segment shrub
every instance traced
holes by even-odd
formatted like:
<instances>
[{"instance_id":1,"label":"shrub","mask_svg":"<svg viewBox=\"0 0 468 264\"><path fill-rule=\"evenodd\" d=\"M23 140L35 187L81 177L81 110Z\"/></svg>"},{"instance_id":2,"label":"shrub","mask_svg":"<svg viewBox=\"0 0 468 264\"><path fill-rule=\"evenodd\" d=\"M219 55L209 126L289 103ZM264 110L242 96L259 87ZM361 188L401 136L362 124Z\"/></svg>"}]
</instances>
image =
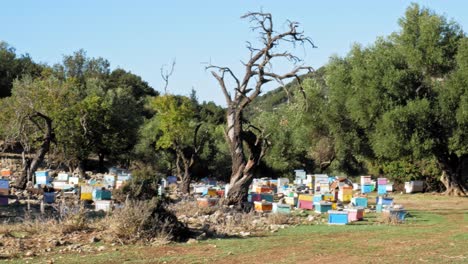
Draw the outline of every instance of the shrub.
<instances>
[{"instance_id":1,"label":"shrub","mask_svg":"<svg viewBox=\"0 0 468 264\"><path fill-rule=\"evenodd\" d=\"M146 242L150 242L158 238L173 241L182 241L188 238L190 234L186 226L178 221L176 216L166 210L160 200L153 198L152 200L146 201L130 200L121 208L116 209L105 221L107 224L107 230L113 239L117 240L123 243L131 243L139 241Z\"/></svg>"}]
</instances>

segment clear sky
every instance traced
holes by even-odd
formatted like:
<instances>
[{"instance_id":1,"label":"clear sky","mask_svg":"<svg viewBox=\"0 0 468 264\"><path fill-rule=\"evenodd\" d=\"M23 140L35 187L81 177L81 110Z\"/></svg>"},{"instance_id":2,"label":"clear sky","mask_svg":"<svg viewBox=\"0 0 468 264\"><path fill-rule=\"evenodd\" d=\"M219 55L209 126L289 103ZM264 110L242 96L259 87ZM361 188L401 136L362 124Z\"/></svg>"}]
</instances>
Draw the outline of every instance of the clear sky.
<instances>
[{"instance_id":1,"label":"clear sky","mask_svg":"<svg viewBox=\"0 0 468 264\"><path fill-rule=\"evenodd\" d=\"M457 21L464 29L468 28L468 1L462 0L416 1L392 0L341 0L320 0L287 1L273 0L193 1L93 0L49 0L17 0L2 2L0 6L0 39L15 47L18 53L29 53L35 61L53 64L61 61L62 57L82 48L92 57L103 57L109 60L112 68L120 67L139 75L157 90L161 91L163 84L160 74L162 64L169 64L176 58L175 72L170 80L169 91L178 94L188 95L193 87L197 92L199 99L225 105L224 99L212 76L204 68L203 62L210 61L214 64L230 67L241 74L240 60L248 57L244 41L255 40L255 35L250 31L248 22L239 18L244 12L261 10L272 13L278 29L284 28L286 18L300 22L306 34L311 37L318 48L314 49L309 48L297 50L297 54L305 58L305 63L317 68L325 64L332 54L345 55L353 43L370 44L379 36L383 36L398 30L397 21L411 2L416 2ZM279 70L286 69L286 65L277 65Z\"/></svg>"}]
</instances>

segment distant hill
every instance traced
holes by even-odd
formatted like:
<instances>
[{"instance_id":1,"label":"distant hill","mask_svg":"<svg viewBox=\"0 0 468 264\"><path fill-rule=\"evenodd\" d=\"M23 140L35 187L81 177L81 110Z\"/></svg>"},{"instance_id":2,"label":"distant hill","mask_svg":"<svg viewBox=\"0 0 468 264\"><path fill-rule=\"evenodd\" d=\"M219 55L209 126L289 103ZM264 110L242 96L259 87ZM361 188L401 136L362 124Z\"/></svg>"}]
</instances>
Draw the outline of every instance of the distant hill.
<instances>
[{"instance_id":1,"label":"distant hill","mask_svg":"<svg viewBox=\"0 0 468 264\"><path fill-rule=\"evenodd\" d=\"M287 102L287 95L285 89L293 93L298 92L298 80L294 79L285 85L285 87L279 87L264 94L260 96L250 104L248 108L244 114L246 117L250 117L254 115L259 111L273 111L274 109L282 104ZM311 73L306 74L299 77L302 80L309 78L315 78L320 81L324 81L325 68L323 66L317 70Z\"/></svg>"}]
</instances>

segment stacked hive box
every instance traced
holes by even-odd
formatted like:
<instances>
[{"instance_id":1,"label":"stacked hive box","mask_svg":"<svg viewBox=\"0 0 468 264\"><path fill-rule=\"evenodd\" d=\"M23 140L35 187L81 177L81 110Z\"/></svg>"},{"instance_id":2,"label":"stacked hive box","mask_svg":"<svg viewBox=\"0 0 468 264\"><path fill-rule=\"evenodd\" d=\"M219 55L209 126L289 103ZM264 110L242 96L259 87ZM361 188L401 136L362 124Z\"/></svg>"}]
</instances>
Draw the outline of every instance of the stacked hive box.
<instances>
[{"instance_id":1,"label":"stacked hive box","mask_svg":"<svg viewBox=\"0 0 468 264\"><path fill-rule=\"evenodd\" d=\"M297 185L302 185L306 184L306 171L302 170L295 170L295 178L294 183Z\"/></svg>"},{"instance_id":2,"label":"stacked hive box","mask_svg":"<svg viewBox=\"0 0 468 264\"><path fill-rule=\"evenodd\" d=\"M378 178L377 182L378 186L378 193L379 195L383 195L387 193L387 179L385 178Z\"/></svg>"},{"instance_id":3,"label":"stacked hive box","mask_svg":"<svg viewBox=\"0 0 468 264\"><path fill-rule=\"evenodd\" d=\"M49 175L49 171L37 171L35 172L36 184L41 185L47 185L51 183L52 182L50 177Z\"/></svg>"},{"instance_id":4,"label":"stacked hive box","mask_svg":"<svg viewBox=\"0 0 468 264\"><path fill-rule=\"evenodd\" d=\"M382 210L386 207L391 207L393 204L393 198L387 197L377 197L376 200L376 211L378 212L382 212Z\"/></svg>"},{"instance_id":5,"label":"stacked hive box","mask_svg":"<svg viewBox=\"0 0 468 264\"><path fill-rule=\"evenodd\" d=\"M91 201L93 197L93 187L91 186L83 185L85 186L81 186L81 192L80 199L86 201Z\"/></svg>"},{"instance_id":6,"label":"stacked hive box","mask_svg":"<svg viewBox=\"0 0 468 264\"><path fill-rule=\"evenodd\" d=\"M314 209L314 203L313 205L314 200L314 196L313 195L305 194L300 194L298 198L298 208L312 210Z\"/></svg>"},{"instance_id":7,"label":"stacked hive box","mask_svg":"<svg viewBox=\"0 0 468 264\"><path fill-rule=\"evenodd\" d=\"M9 191L9 181L5 179L0 179L0 205L8 205L9 201L8 199Z\"/></svg>"},{"instance_id":8,"label":"stacked hive box","mask_svg":"<svg viewBox=\"0 0 468 264\"><path fill-rule=\"evenodd\" d=\"M273 208L273 203L265 201L257 201L255 202L254 203L254 207L255 211L260 212L271 212Z\"/></svg>"},{"instance_id":9,"label":"stacked hive box","mask_svg":"<svg viewBox=\"0 0 468 264\"><path fill-rule=\"evenodd\" d=\"M329 184L328 175L322 174L316 174L315 176L314 174L315 180L314 185L316 194L317 193L321 193L323 194L329 192Z\"/></svg>"},{"instance_id":10,"label":"stacked hive box","mask_svg":"<svg viewBox=\"0 0 468 264\"><path fill-rule=\"evenodd\" d=\"M341 187L338 193L338 199L343 202L350 202L353 194L353 188L350 186L344 186L342 187Z\"/></svg>"},{"instance_id":11,"label":"stacked hive box","mask_svg":"<svg viewBox=\"0 0 468 264\"><path fill-rule=\"evenodd\" d=\"M370 176L361 176L361 192L364 193L368 193L372 192L373 188L372 181Z\"/></svg>"}]
</instances>

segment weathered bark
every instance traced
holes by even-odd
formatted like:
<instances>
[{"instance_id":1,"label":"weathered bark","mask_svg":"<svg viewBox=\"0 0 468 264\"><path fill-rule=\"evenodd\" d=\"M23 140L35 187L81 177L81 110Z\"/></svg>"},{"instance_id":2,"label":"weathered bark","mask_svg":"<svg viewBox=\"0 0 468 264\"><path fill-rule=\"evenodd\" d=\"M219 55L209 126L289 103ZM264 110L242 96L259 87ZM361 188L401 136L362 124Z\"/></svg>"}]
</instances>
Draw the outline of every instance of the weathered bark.
<instances>
[{"instance_id":1,"label":"weathered bark","mask_svg":"<svg viewBox=\"0 0 468 264\"><path fill-rule=\"evenodd\" d=\"M182 193L189 194L190 192L190 184L192 176L192 175L191 171L189 167L185 166L184 170L184 174L182 175L181 182L181 189Z\"/></svg>"},{"instance_id":2,"label":"weathered bark","mask_svg":"<svg viewBox=\"0 0 468 264\"><path fill-rule=\"evenodd\" d=\"M447 158L445 157L439 158L439 164L442 170L442 175L440 179L446 188L446 190L444 194L454 196L464 196L468 195L468 188L467 181L468 177L467 175L468 169L467 164L468 160L468 156L466 155L459 157L455 155L451 155Z\"/></svg>"},{"instance_id":3,"label":"weathered bark","mask_svg":"<svg viewBox=\"0 0 468 264\"><path fill-rule=\"evenodd\" d=\"M179 176L181 179L181 185L180 190L182 193L189 194L190 192L190 185L192 178L193 172L193 168L195 163L196 153L191 151L192 150L187 149L186 152L182 151L178 151L178 160L182 163L183 167L183 172L182 174L182 169L181 169L179 164L178 166Z\"/></svg>"},{"instance_id":4,"label":"weathered bark","mask_svg":"<svg viewBox=\"0 0 468 264\"><path fill-rule=\"evenodd\" d=\"M261 159L265 152L266 148L262 138L258 137L253 131L243 131L242 124L242 114L234 109L230 109L228 112L228 129L231 128L228 132L226 136L229 143L232 161L232 170L229 190L224 203L228 205L235 205L240 206L243 202L247 200L248 189L253 180L255 170L258 166ZM248 154L247 158L244 152L244 142L246 145Z\"/></svg>"},{"instance_id":5,"label":"weathered bark","mask_svg":"<svg viewBox=\"0 0 468 264\"><path fill-rule=\"evenodd\" d=\"M51 142L52 142L54 136L53 131L52 125L52 121L49 117L42 114L42 113L37 112L28 118L31 120L36 117L40 117L44 120L46 125L45 129L44 136L41 146L37 150L32 161L31 162L27 161L24 165L24 169L20 177L17 181L16 186L17 188L24 189L28 180L28 179L34 181L34 174L35 172L43 161L45 156L49 151Z\"/></svg>"}]
</instances>

